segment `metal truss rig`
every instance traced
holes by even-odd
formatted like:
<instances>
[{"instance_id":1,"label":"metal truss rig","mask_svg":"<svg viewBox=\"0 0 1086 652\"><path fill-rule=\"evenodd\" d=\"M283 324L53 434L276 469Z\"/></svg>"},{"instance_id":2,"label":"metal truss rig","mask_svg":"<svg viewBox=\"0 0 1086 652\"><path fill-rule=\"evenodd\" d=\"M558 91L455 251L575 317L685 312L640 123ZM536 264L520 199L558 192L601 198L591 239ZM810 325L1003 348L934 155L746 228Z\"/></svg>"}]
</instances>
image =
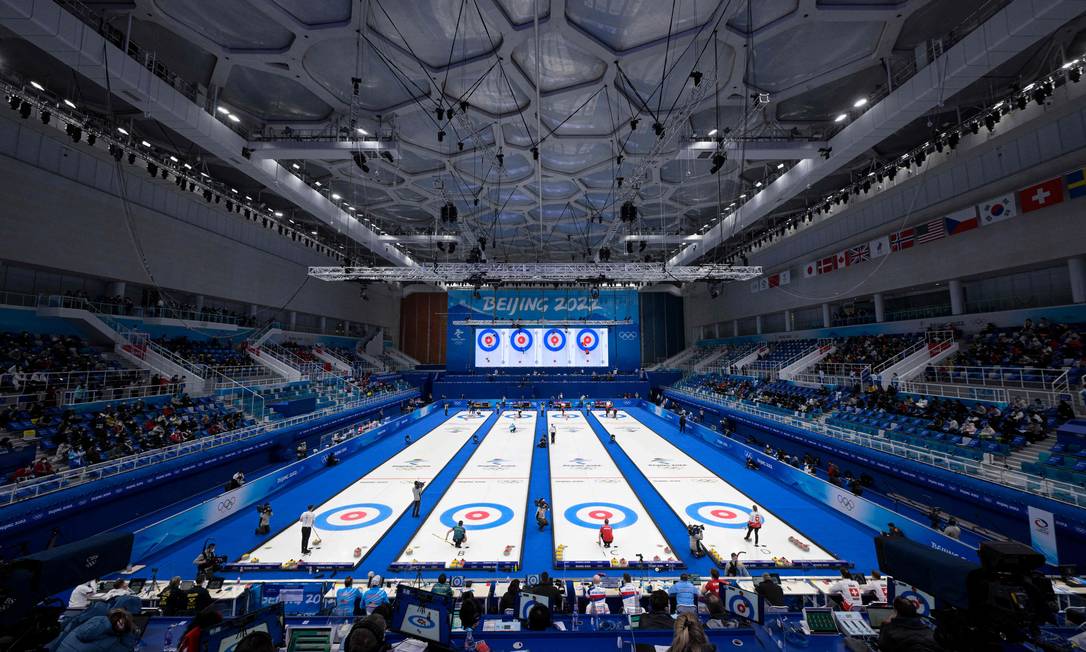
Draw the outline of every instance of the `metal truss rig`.
<instances>
[{"instance_id":1,"label":"metal truss rig","mask_svg":"<svg viewBox=\"0 0 1086 652\"><path fill-rule=\"evenodd\" d=\"M737 266L714 264L694 266L666 266L660 263L485 263L481 264L443 263L405 267L310 267L308 275L325 281L349 281L416 282L437 284L466 283L482 286L506 282L551 282L569 284L602 285L608 283L639 283L750 280L763 274L761 266Z\"/></svg>"}]
</instances>

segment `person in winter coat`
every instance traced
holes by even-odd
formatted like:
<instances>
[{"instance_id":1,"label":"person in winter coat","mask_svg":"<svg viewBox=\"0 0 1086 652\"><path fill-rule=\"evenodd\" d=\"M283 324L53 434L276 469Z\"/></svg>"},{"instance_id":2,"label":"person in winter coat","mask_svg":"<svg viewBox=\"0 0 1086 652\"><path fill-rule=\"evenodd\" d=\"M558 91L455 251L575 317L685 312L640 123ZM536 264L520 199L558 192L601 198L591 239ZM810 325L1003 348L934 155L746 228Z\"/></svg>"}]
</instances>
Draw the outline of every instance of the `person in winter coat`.
<instances>
[{"instance_id":1,"label":"person in winter coat","mask_svg":"<svg viewBox=\"0 0 1086 652\"><path fill-rule=\"evenodd\" d=\"M104 616L95 616L74 628L61 640L56 652L130 652L136 649L139 639L139 633L135 626L130 612L122 608L113 608ZM139 602L136 598L135 611L139 612Z\"/></svg>"},{"instance_id":2,"label":"person in winter coat","mask_svg":"<svg viewBox=\"0 0 1086 652\"><path fill-rule=\"evenodd\" d=\"M106 602L94 602L82 612L71 618L65 620L60 634L45 647L50 652L73 652L77 650L133 650L138 639L134 634L131 638L131 647L109 647L114 642L123 645L129 642L128 637L114 635L113 640L100 637L102 626L109 623L110 614L115 611L122 611L130 615L140 613L141 603L138 597L131 595L123 595ZM67 641L77 630L93 621L95 625L82 631L82 637L87 640L73 640L68 647L63 647ZM93 638L100 638L100 647L90 647Z\"/></svg>"}]
</instances>

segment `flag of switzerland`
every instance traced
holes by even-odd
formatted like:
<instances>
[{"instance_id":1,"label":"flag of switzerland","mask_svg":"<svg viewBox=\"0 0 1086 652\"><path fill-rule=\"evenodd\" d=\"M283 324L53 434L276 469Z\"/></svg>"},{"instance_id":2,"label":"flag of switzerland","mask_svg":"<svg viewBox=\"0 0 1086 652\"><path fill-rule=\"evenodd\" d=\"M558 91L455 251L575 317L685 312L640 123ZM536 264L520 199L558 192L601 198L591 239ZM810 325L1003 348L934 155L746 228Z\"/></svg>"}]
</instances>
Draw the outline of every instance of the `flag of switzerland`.
<instances>
[{"instance_id":1,"label":"flag of switzerland","mask_svg":"<svg viewBox=\"0 0 1086 652\"><path fill-rule=\"evenodd\" d=\"M1022 214L1061 203L1064 199L1062 179L1054 178L1018 191L1018 201Z\"/></svg>"}]
</instances>

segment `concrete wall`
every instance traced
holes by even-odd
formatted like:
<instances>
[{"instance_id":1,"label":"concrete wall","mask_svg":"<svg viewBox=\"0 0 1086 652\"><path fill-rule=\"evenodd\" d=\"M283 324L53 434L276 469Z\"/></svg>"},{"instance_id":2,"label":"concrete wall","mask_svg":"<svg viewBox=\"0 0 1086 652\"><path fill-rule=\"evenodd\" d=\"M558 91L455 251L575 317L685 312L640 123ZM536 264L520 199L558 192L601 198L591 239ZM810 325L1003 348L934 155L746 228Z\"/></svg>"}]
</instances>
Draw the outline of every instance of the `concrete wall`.
<instances>
[{"instance_id":1,"label":"concrete wall","mask_svg":"<svg viewBox=\"0 0 1086 652\"><path fill-rule=\"evenodd\" d=\"M398 331L399 296L381 286L371 286L367 303L360 302L357 285L307 280L306 266L335 264L333 260L225 209L225 205L207 204L199 195L179 190L172 181L151 179L141 165L117 164L100 149L64 140L64 135L8 112L0 115L0 252L2 260L222 298L279 309L323 315L329 318L379 325L394 333ZM123 170L124 192L119 182L118 169Z\"/></svg>"}]
</instances>

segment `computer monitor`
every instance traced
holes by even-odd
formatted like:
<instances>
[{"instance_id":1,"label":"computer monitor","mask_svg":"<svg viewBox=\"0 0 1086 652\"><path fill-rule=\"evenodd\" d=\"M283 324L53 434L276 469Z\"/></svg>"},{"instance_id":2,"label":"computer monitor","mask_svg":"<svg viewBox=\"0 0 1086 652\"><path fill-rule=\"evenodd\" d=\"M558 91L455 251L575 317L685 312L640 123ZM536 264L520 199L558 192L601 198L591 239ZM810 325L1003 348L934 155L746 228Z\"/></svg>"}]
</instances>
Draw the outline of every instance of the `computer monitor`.
<instances>
[{"instance_id":1,"label":"computer monitor","mask_svg":"<svg viewBox=\"0 0 1086 652\"><path fill-rule=\"evenodd\" d=\"M183 580L180 584L179 589L182 591L188 591L195 587L195 582L191 580Z\"/></svg>"},{"instance_id":2,"label":"computer monitor","mask_svg":"<svg viewBox=\"0 0 1086 652\"><path fill-rule=\"evenodd\" d=\"M438 644L446 647L450 646L451 636L451 615L453 604L453 597L422 590L405 584L398 584L396 590L395 608L390 629L408 637Z\"/></svg>"},{"instance_id":3,"label":"computer monitor","mask_svg":"<svg viewBox=\"0 0 1086 652\"><path fill-rule=\"evenodd\" d=\"M233 619L227 620L204 631L201 636L202 649L211 652L231 652L245 636L253 632L267 632L276 646L282 646L284 642L284 609L282 603L277 603Z\"/></svg>"},{"instance_id":4,"label":"computer monitor","mask_svg":"<svg viewBox=\"0 0 1086 652\"><path fill-rule=\"evenodd\" d=\"M134 578L129 581L128 586L130 590L133 594L140 594L147 582L146 578Z\"/></svg>"},{"instance_id":5,"label":"computer monitor","mask_svg":"<svg viewBox=\"0 0 1086 652\"><path fill-rule=\"evenodd\" d=\"M601 587L606 588L616 589L621 588L622 584L622 578L615 576L604 576L601 580Z\"/></svg>"},{"instance_id":6,"label":"computer monitor","mask_svg":"<svg viewBox=\"0 0 1086 652\"><path fill-rule=\"evenodd\" d=\"M208 591L213 591L221 589L224 583L224 579L220 577L214 577L209 579L206 587Z\"/></svg>"},{"instance_id":7,"label":"computer monitor","mask_svg":"<svg viewBox=\"0 0 1086 652\"><path fill-rule=\"evenodd\" d=\"M519 595L518 613L518 617L523 620L527 620L529 612L534 605L539 604L551 609L549 597L544 595L527 592L522 591Z\"/></svg>"},{"instance_id":8,"label":"computer monitor","mask_svg":"<svg viewBox=\"0 0 1086 652\"><path fill-rule=\"evenodd\" d=\"M892 617L894 610L892 607L884 606L867 606L866 611L870 627L876 630L880 629L883 624Z\"/></svg>"}]
</instances>

